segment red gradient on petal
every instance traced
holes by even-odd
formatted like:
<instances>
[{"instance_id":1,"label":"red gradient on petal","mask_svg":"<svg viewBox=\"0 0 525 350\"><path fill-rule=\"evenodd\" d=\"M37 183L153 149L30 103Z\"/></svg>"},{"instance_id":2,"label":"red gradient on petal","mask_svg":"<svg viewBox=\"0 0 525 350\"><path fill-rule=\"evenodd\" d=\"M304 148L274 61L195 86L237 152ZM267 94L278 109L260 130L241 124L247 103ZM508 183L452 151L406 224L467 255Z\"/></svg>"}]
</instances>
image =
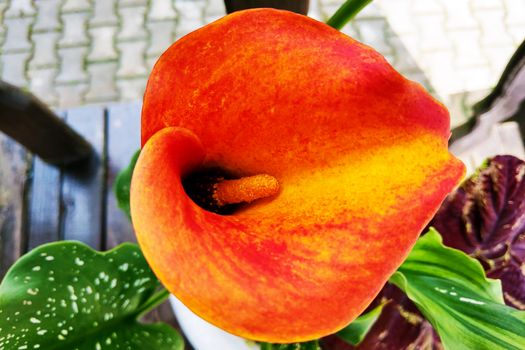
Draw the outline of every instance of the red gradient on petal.
<instances>
[{"instance_id":1,"label":"red gradient on petal","mask_svg":"<svg viewBox=\"0 0 525 350\"><path fill-rule=\"evenodd\" d=\"M403 78L374 50L317 21L284 11L262 9L239 12L228 16L182 38L163 54L150 77L144 101L142 125L143 149L134 173L131 194L132 218L139 242L149 263L164 285L198 315L228 331L248 338L272 342L291 342L313 339L338 331L361 313L408 254L420 231L431 218L446 195L463 176L464 166L448 153L449 119L447 111L418 85ZM255 202L230 216L222 216L202 210L187 197L181 183L181 176L209 166L219 166L238 176L269 174L279 181L280 191L276 196Z\"/></svg>"}]
</instances>

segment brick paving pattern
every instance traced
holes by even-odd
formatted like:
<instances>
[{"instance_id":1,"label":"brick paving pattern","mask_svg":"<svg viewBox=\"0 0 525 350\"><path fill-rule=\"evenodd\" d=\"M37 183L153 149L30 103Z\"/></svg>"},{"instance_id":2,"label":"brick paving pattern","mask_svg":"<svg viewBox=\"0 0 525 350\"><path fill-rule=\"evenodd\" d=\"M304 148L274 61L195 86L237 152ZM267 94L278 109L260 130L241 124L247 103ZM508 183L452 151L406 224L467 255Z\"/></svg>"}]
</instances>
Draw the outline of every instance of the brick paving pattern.
<instances>
[{"instance_id":1,"label":"brick paving pattern","mask_svg":"<svg viewBox=\"0 0 525 350\"><path fill-rule=\"evenodd\" d=\"M0 78L29 90L53 107L64 108L85 104L105 104L113 102L141 100L150 69L161 53L176 39L224 15L226 10L221 0L0 0ZM404 75L423 84L449 106L468 104L468 96L480 96L495 83L511 54L525 37L525 0L375 0L350 24L344 28L344 32L377 49ZM325 21L345 1L341 0L311 0L310 16ZM465 110L452 108L453 123L459 123L464 117Z\"/></svg>"}]
</instances>

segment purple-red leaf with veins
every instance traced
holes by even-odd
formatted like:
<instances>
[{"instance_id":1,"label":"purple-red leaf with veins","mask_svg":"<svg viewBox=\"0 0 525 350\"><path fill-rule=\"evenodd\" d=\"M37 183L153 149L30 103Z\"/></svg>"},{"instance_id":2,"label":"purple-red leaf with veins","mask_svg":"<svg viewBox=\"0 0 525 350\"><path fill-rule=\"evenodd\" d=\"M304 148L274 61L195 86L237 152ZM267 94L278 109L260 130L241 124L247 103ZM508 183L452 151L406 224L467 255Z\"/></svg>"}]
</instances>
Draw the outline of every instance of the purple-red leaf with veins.
<instances>
[{"instance_id":1,"label":"purple-red leaf with veins","mask_svg":"<svg viewBox=\"0 0 525 350\"><path fill-rule=\"evenodd\" d=\"M484 267L489 278L501 279L506 304L525 311L525 162L512 156L498 156L491 159L474 175L448 196L429 225L435 227L442 236L445 245L461 250L478 259ZM411 301L393 285L387 284L373 303L371 308L387 298L391 302L384 307L381 315L361 344L355 347L346 343L335 335L322 339L323 350L399 350L406 349L433 350L442 349L439 338Z\"/></svg>"},{"instance_id":2,"label":"purple-red leaf with veins","mask_svg":"<svg viewBox=\"0 0 525 350\"><path fill-rule=\"evenodd\" d=\"M443 350L437 335L433 330L429 322L424 319L415 306L402 291L392 284L387 284L369 307L367 311L372 309L379 304L388 300L388 302L383 308L382 313L365 338L358 346L353 346L345 342L336 335L333 335L322 339L321 344L322 348L326 350L397 350L405 349L430 350Z\"/></svg>"},{"instance_id":3,"label":"purple-red leaf with veins","mask_svg":"<svg viewBox=\"0 0 525 350\"><path fill-rule=\"evenodd\" d=\"M525 163L521 160L511 156L498 156L487 161L486 165L474 176L464 182L458 190L449 195L430 224L436 228L441 234L445 245L459 249L478 259L483 265L489 278L501 279L506 304L525 311Z\"/></svg>"}]
</instances>

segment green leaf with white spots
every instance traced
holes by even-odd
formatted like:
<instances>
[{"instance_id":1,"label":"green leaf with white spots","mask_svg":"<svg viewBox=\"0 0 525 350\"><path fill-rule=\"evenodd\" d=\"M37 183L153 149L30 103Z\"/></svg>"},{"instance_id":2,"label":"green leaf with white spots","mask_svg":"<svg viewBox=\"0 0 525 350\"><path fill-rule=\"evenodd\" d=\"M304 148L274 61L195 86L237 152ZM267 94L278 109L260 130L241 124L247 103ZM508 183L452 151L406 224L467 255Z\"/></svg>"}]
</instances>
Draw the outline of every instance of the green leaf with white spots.
<instances>
[{"instance_id":1,"label":"green leaf with white spots","mask_svg":"<svg viewBox=\"0 0 525 350\"><path fill-rule=\"evenodd\" d=\"M130 217L130 190L131 182L133 171L137 161L140 154L140 150L137 150L130 161L128 167L119 172L115 180L114 189L117 201L118 207L127 214L128 217Z\"/></svg>"},{"instance_id":2,"label":"green leaf with white spots","mask_svg":"<svg viewBox=\"0 0 525 350\"><path fill-rule=\"evenodd\" d=\"M445 247L438 232L432 229L427 234L420 238L406 260L389 281L406 293L438 333L446 350L521 350L525 349L525 312L505 305L503 299L500 281L486 278L484 271L480 263L459 250Z\"/></svg>"},{"instance_id":3,"label":"green leaf with white spots","mask_svg":"<svg viewBox=\"0 0 525 350\"><path fill-rule=\"evenodd\" d=\"M160 284L150 269L138 247L127 243L107 252L98 252L81 243L75 242L57 242L38 247L19 259L8 272L0 285L0 350L23 349L67 350L128 349L183 350L183 340L177 332L166 324L140 324L136 319L167 297L167 291L158 292Z\"/></svg>"}]
</instances>

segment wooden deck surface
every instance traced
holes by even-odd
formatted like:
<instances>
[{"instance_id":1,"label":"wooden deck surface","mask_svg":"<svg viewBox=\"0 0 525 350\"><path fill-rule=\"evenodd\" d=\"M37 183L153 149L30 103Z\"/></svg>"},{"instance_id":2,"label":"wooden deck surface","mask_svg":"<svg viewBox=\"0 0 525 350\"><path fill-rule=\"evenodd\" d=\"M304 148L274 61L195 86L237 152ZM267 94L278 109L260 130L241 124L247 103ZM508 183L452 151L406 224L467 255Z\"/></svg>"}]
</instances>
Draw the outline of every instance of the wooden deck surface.
<instances>
[{"instance_id":1,"label":"wooden deck surface","mask_svg":"<svg viewBox=\"0 0 525 350\"><path fill-rule=\"evenodd\" d=\"M72 128L83 136L94 147L95 153L91 159L76 166L63 170L48 164L33 156L12 140L0 133L0 279L4 276L8 269L19 256L41 244L61 240L77 240L85 243L98 250L107 250L123 242L136 242L130 221L117 206L113 186L117 173L127 166L133 154L140 146L140 103L131 104L102 107L84 107L72 109L59 114ZM163 321L179 328L168 301L146 317L146 321Z\"/></svg>"}]
</instances>

